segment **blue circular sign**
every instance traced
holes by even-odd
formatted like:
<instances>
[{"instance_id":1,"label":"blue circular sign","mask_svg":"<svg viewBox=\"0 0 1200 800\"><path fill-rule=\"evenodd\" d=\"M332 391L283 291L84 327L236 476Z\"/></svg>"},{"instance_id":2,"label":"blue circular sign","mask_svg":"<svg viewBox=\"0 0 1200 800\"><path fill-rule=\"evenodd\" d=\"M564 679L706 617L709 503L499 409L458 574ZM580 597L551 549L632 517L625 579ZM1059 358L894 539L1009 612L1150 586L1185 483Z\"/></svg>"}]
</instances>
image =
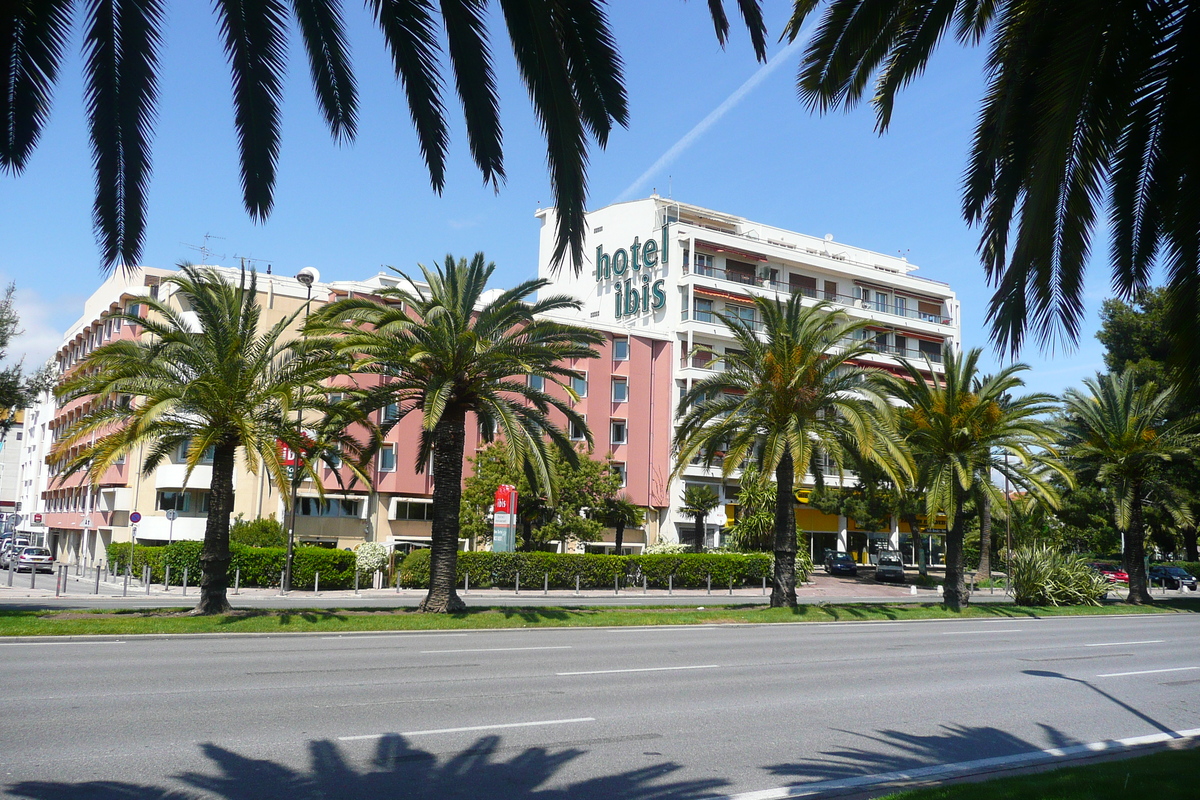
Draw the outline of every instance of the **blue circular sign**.
<instances>
[{"instance_id":1,"label":"blue circular sign","mask_svg":"<svg viewBox=\"0 0 1200 800\"><path fill-rule=\"evenodd\" d=\"M129 518L130 522L135 524L141 521L142 516L139 512L135 511L130 513Z\"/></svg>"}]
</instances>

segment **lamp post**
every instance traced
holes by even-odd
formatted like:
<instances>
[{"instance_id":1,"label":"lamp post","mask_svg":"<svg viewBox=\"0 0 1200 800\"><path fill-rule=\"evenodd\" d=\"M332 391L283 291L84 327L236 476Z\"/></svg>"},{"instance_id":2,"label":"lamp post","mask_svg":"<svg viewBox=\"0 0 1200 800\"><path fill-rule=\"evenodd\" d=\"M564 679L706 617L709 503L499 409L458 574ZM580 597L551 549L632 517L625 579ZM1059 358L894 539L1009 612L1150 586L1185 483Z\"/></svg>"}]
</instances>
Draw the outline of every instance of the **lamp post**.
<instances>
[{"instance_id":1,"label":"lamp post","mask_svg":"<svg viewBox=\"0 0 1200 800\"><path fill-rule=\"evenodd\" d=\"M293 454L293 459L290 502L291 506L291 513L288 536L284 575L281 588L283 594L289 593L293 566L296 518L298 507L298 491L301 481L301 470L303 455L298 448ZM297 273L296 280L306 287L305 322L307 322L310 308L312 286L319 277L318 271L311 267L304 267ZM296 411L297 428L300 429L302 422L302 411L298 407Z\"/></svg>"}]
</instances>

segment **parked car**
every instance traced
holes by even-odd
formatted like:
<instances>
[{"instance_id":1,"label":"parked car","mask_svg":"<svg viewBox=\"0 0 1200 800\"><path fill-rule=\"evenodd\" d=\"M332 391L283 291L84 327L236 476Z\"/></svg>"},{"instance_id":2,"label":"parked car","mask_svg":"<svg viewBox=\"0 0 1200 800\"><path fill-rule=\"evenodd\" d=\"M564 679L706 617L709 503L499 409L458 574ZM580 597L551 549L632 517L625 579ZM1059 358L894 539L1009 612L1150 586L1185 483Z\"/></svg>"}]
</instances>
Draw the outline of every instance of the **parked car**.
<instances>
[{"instance_id":1,"label":"parked car","mask_svg":"<svg viewBox=\"0 0 1200 800\"><path fill-rule=\"evenodd\" d=\"M0 543L0 569L8 569L11 556L22 548L30 545L29 539L20 538L15 541L9 538Z\"/></svg>"},{"instance_id":2,"label":"parked car","mask_svg":"<svg viewBox=\"0 0 1200 800\"><path fill-rule=\"evenodd\" d=\"M1127 572L1115 565L1100 563L1093 563L1090 566L1107 578L1110 582L1119 583L1128 583L1129 579Z\"/></svg>"},{"instance_id":3,"label":"parked car","mask_svg":"<svg viewBox=\"0 0 1200 800\"><path fill-rule=\"evenodd\" d=\"M832 552L826 556L824 564L824 569L826 573L833 574L841 574L853 576L857 574L857 565L849 553L842 551Z\"/></svg>"},{"instance_id":4,"label":"parked car","mask_svg":"<svg viewBox=\"0 0 1200 800\"><path fill-rule=\"evenodd\" d=\"M900 556L893 553L886 553L879 556L875 571L875 577L876 581L894 581L902 583L905 581L905 574L903 561Z\"/></svg>"},{"instance_id":5,"label":"parked car","mask_svg":"<svg viewBox=\"0 0 1200 800\"><path fill-rule=\"evenodd\" d=\"M1168 589L1180 589L1185 587L1192 591L1197 591L1197 578L1180 567L1168 566L1155 566L1150 568L1149 578L1152 585L1160 585Z\"/></svg>"},{"instance_id":6,"label":"parked car","mask_svg":"<svg viewBox=\"0 0 1200 800\"><path fill-rule=\"evenodd\" d=\"M10 557L13 561L13 566L16 571L22 571L26 570L52 573L54 569L54 560L53 556L48 548L36 546L27 546L13 551Z\"/></svg>"}]
</instances>

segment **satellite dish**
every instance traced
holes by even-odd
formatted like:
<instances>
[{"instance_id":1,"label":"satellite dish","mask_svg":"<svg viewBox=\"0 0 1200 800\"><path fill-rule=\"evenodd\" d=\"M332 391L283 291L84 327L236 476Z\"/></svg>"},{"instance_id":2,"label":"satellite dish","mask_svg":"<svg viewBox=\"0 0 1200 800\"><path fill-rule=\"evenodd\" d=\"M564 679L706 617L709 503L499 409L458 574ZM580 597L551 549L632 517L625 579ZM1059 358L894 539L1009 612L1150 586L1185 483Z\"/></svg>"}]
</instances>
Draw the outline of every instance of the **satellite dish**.
<instances>
[{"instance_id":1,"label":"satellite dish","mask_svg":"<svg viewBox=\"0 0 1200 800\"><path fill-rule=\"evenodd\" d=\"M832 233L828 233L824 236L824 240L828 242L832 242L834 240L834 236Z\"/></svg>"}]
</instances>

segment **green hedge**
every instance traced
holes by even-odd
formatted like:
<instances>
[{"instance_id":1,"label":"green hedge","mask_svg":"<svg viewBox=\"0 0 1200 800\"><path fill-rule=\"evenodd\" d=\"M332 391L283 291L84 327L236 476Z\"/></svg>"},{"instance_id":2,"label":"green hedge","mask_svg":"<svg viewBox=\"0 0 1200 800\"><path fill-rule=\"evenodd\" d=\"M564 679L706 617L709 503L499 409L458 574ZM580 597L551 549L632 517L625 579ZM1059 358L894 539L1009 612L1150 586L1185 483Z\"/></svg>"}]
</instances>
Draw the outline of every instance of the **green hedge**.
<instances>
[{"instance_id":1,"label":"green hedge","mask_svg":"<svg viewBox=\"0 0 1200 800\"><path fill-rule=\"evenodd\" d=\"M1194 576L1200 577L1200 562L1174 561L1170 561L1168 562L1162 562L1161 566L1172 566L1182 568Z\"/></svg>"},{"instance_id":2,"label":"green hedge","mask_svg":"<svg viewBox=\"0 0 1200 800\"><path fill-rule=\"evenodd\" d=\"M292 588L313 589L315 573L320 572L321 586L328 589L353 588L355 559L354 552L302 545L295 548L293 565ZM171 565L171 585L181 585L185 566L190 585L198 585L201 573L200 558L202 542L184 541L161 547L137 546L133 548L133 576L140 576L145 564L151 565L151 582L160 583L165 579L165 566ZM286 548L268 548L231 544L230 585L237 569L241 570L240 585L248 587L277 587L286 561ZM116 543L107 547L107 559L120 572L129 561L130 544Z\"/></svg>"},{"instance_id":3,"label":"green hedge","mask_svg":"<svg viewBox=\"0 0 1200 800\"><path fill-rule=\"evenodd\" d=\"M461 552L457 559L456 582L461 585L469 574L472 588L509 588L515 586L516 574L520 572L523 586L540 588L547 576L551 589L574 589L578 575L580 588L597 589L612 588L618 579L621 586L642 586L643 575L652 588L667 588L670 575L676 588L705 588L709 574L714 587L727 587L732 578L734 586L760 585L762 578L771 576L772 558L771 554L663 554L626 556L586 554ZM402 586L413 588L428 588L430 551L425 549L412 552L399 567L399 579Z\"/></svg>"}]
</instances>

